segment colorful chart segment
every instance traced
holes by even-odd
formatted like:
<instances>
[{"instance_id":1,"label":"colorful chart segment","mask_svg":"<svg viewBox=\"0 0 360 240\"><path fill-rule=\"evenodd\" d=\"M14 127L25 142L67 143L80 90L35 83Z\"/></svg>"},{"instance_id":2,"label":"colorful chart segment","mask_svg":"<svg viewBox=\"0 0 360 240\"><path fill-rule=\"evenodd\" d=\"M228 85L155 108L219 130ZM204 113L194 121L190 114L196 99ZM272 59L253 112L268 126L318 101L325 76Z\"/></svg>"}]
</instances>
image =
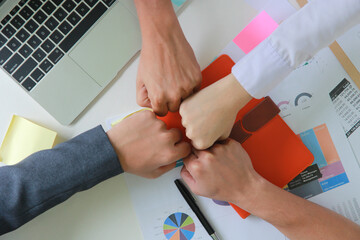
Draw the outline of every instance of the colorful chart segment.
<instances>
[{"instance_id":1,"label":"colorful chart segment","mask_svg":"<svg viewBox=\"0 0 360 240\"><path fill-rule=\"evenodd\" d=\"M190 240L193 238L195 231L195 225L193 220L191 217L184 213L177 212L177 213L172 214L165 220L163 228L163 233L164 231L165 237L169 240Z\"/></svg>"},{"instance_id":2,"label":"colorful chart segment","mask_svg":"<svg viewBox=\"0 0 360 240\"><path fill-rule=\"evenodd\" d=\"M218 205L223 206L230 206L230 204L229 203L225 201L221 201L213 199L213 202Z\"/></svg>"},{"instance_id":3,"label":"colorful chart segment","mask_svg":"<svg viewBox=\"0 0 360 240\"><path fill-rule=\"evenodd\" d=\"M285 188L292 193L299 196L307 199L322 193L333 189L350 182L349 180L333 142L326 124L323 124L319 126L308 130L299 134L299 136L303 142L312 153L314 156L314 163L306 169L290 182Z\"/></svg>"},{"instance_id":4,"label":"colorful chart segment","mask_svg":"<svg viewBox=\"0 0 360 240\"><path fill-rule=\"evenodd\" d=\"M187 0L172 0L173 4L175 4L176 6L180 6Z\"/></svg>"}]
</instances>

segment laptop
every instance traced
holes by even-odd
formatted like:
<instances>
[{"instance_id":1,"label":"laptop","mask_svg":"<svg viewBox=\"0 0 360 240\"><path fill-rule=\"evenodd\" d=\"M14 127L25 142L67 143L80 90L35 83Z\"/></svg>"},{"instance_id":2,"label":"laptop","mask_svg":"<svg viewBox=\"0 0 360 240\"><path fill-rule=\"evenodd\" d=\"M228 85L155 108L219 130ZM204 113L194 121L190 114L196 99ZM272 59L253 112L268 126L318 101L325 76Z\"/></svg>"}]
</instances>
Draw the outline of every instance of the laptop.
<instances>
[{"instance_id":1,"label":"laptop","mask_svg":"<svg viewBox=\"0 0 360 240\"><path fill-rule=\"evenodd\" d=\"M141 36L140 29L133 0L23 0L19 1L9 0L0 0L0 68L8 74L26 92L57 120L62 124L69 125L86 107L114 78L117 74L141 48ZM173 5L177 11L186 0L173 0Z\"/></svg>"}]
</instances>

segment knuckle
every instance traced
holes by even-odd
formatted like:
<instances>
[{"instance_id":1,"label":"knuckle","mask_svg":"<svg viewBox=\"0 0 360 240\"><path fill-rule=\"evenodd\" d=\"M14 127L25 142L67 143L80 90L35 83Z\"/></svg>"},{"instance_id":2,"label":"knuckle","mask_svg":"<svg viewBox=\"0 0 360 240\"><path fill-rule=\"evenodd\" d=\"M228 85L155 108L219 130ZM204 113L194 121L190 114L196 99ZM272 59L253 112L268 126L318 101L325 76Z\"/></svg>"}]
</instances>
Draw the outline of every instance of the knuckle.
<instances>
[{"instance_id":1,"label":"knuckle","mask_svg":"<svg viewBox=\"0 0 360 240\"><path fill-rule=\"evenodd\" d=\"M192 141L192 145L197 149L201 150L206 146L201 136L198 131L191 127L188 133L186 133L186 136Z\"/></svg>"},{"instance_id":2,"label":"knuckle","mask_svg":"<svg viewBox=\"0 0 360 240\"><path fill-rule=\"evenodd\" d=\"M182 88L185 93L185 94L189 94L192 90L194 86L195 85L191 79L187 80L189 81L184 81L182 84Z\"/></svg>"},{"instance_id":3,"label":"knuckle","mask_svg":"<svg viewBox=\"0 0 360 240\"><path fill-rule=\"evenodd\" d=\"M180 104L179 109L179 113L181 117L182 124L184 124L184 121L185 123L187 117L186 112L186 106L184 104L184 102Z\"/></svg>"},{"instance_id":4,"label":"knuckle","mask_svg":"<svg viewBox=\"0 0 360 240\"><path fill-rule=\"evenodd\" d=\"M158 119L155 119L154 126L155 129L159 130L164 128L165 126L166 128L166 124L162 121Z\"/></svg>"},{"instance_id":5,"label":"knuckle","mask_svg":"<svg viewBox=\"0 0 360 240\"><path fill-rule=\"evenodd\" d=\"M189 105L188 107L189 103L188 99L185 99L180 106L180 110L179 111L181 116L184 116L182 117L186 116L186 114L188 111Z\"/></svg>"},{"instance_id":6,"label":"knuckle","mask_svg":"<svg viewBox=\"0 0 360 240\"><path fill-rule=\"evenodd\" d=\"M173 135L178 136L182 134L180 129L176 128L172 128L171 130Z\"/></svg>"},{"instance_id":7,"label":"knuckle","mask_svg":"<svg viewBox=\"0 0 360 240\"><path fill-rule=\"evenodd\" d=\"M175 160L175 156L179 155L177 154L178 152L175 148L171 148L168 150L168 154L169 158L168 159ZM169 160L165 160L167 161Z\"/></svg>"},{"instance_id":8,"label":"knuckle","mask_svg":"<svg viewBox=\"0 0 360 240\"><path fill-rule=\"evenodd\" d=\"M223 152L224 148L225 147L219 144L215 144L212 148L213 152L216 154L221 154L219 153Z\"/></svg>"},{"instance_id":9,"label":"knuckle","mask_svg":"<svg viewBox=\"0 0 360 240\"><path fill-rule=\"evenodd\" d=\"M179 155L185 156L187 157L191 152L191 148L190 144L186 143L184 143L181 148L176 148L176 153L175 151L176 156L181 156Z\"/></svg>"},{"instance_id":10,"label":"knuckle","mask_svg":"<svg viewBox=\"0 0 360 240\"><path fill-rule=\"evenodd\" d=\"M185 132L187 137L190 139L193 139L194 133L193 135L193 131L191 127L192 126L188 126L185 124L182 125L186 127L186 132Z\"/></svg>"},{"instance_id":11,"label":"knuckle","mask_svg":"<svg viewBox=\"0 0 360 240\"><path fill-rule=\"evenodd\" d=\"M226 146L227 145L236 145L237 142L234 140L230 138L227 140Z\"/></svg>"},{"instance_id":12,"label":"knuckle","mask_svg":"<svg viewBox=\"0 0 360 240\"><path fill-rule=\"evenodd\" d=\"M157 107L161 105L163 104L161 103L163 103L165 99L165 95L163 93L159 93L152 97L151 101L153 105Z\"/></svg>"},{"instance_id":13,"label":"knuckle","mask_svg":"<svg viewBox=\"0 0 360 240\"><path fill-rule=\"evenodd\" d=\"M163 140L166 142L170 142L174 140L175 138L175 132L173 131L166 131L163 135Z\"/></svg>"},{"instance_id":14,"label":"knuckle","mask_svg":"<svg viewBox=\"0 0 360 240\"><path fill-rule=\"evenodd\" d=\"M154 116L154 113L152 111L148 110L143 110L145 111L142 111L139 113L145 116L143 117L150 118Z\"/></svg>"},{"instance_id":15,"label":"knuckle","mask_svg":"<svg viewBox=\"0 0 360 240\"><path fill-rule=\"evenodd\" d=\"M192 141L192 145L193 145L195 149L201 150L202 148L201 142L200 144L198 141ZM187 137L191 139L189 136Z\"/></svg>"},{"instance_id":16,"label":"knuckle","mask_svg":"<svg viewBox=\"0 0 360 240\"><path fill-rule=\"evenodd\" d=\"M188 123L186 119L187 118L183 118L182 116L181 120L181 124L185 129L185 133L187 136L186 131L187 133Z\"/></svg>"},{"instance_id":17,"label":"knuckle","mask_svg":"<svg viewBox=\"0 0 360 240\"><path fill-rule=\"evenodd\" d=\"M177 90L173 92L169 95L169 98L168 96L169 101L173 102L177 102L178 100L180 103L181 96L180 91Z\"/></svg>"},{"instance_id":18,"label":"knuckle","mask_svg":"<svg viewBox=\"0 0 360 240\"><path fill-rule=\"evenodd\" d=\"M198 69L197 74L195 79L196 79L197 84L201 83L202 79L202 74L200 68L200 66L198 66Z\"/></svg>"},{"instance_id":19,"label":"knuckle","mask_svg":"<svg viewBox=\"0 0 360 240\"><path fill-rule=\"evenodd\" d=\"M200 174L202 168L201 167L200 163L198 162L192 161L194 162L190 162L188 167L191 171L192 172L196 173L197 175Z\"/></svg>"},{"instance_id":20,"label":"knuckle","mask_svg":"<svg viewBox=\"0 0 360 240\"><path fill-rule=\"evenodd\" d=\"M203 150L209 147L209 144L203 140L201 139L199 140L197 140L193 141L193 144L196 149Z\"/></svg>"},{"instance_id":21,"label":"knuckle","mask_svg":"<svg viewBox=\"0 0 360 240\"><path fill-rule=\"evenodd\" d=\"M209 152L204 152L204 153L203 157L204 161L211 162L215 160L215 159L214 155Z\"/></svg>"},{"instance_id":22,"label":"knuckle","mask_svg":"<svg viewBox=\"0 0 360 240\"><path fill-rule=\"evenodd\" d=\"M194 87L201 83L202 79L202 75L200 69L198 69L193 75L193 80L192 84L193 82L193 87Z\"/></svg>"},{"instance_id":23,"label":"knuckle","mask_svg":"<svg viewBox=\"0 0 360 240\"><path fill-rule=\"evenodd\" d=\"M242 145L238 142L232 139L228 139L226 144L224 145L228 147L228 148L232 148L236 147L240 145L240 146Z\"/></svg>"}]
</instances>

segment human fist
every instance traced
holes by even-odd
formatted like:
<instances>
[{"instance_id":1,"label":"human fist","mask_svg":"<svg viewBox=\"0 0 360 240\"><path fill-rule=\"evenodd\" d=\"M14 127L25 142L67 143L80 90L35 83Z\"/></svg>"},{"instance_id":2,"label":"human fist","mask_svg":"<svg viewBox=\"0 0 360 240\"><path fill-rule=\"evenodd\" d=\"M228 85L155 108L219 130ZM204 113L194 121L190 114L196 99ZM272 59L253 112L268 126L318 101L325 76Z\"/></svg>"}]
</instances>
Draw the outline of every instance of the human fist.
<instances>
[{"instance_id":1,"label":"human fist","mask_svg":"<svg viewBox=\"0 0 360 240\"><path fill-rule=\"evenodd\" d=\"M226 77L203 89L185 100L180 107L180 114L182 118L182 124L186 129L186 136L192 140L192 144L196 149L203 150L213 145L218 140L223 140L229 137L238 112L251 98L249 94L245 91L232 74L231 74Z\"/></svg>"},{"instance_id":2,"label":"human fist","mask_svg":"<svg viewBox=\"0 0 360 240\"><path fill-rule=\"evenodd\" d=\"M190 153L191 149L190 145L182 140L181 132L177 129L173 129L167 130L164 122L156 118L155 114L149 110L145 110L137 113L123 120L107 132L110 141L115 150L122 167L124 171L144 177L149 178L155 178L174 168L176 164L176 161L185 157Z\"/></svg>"},{"instance_id":3,"label":"human fist","mask_svg":"<svg viewBox=\"0 0 360 240\"><path fill-rule=\"evenodd\" d=\"M137 78L137 102L140 106L152 108L156 114L162 116L166 115L168 111L174 112L178 111L181 101L189 96L200 86L202 77L201 72L193 51L191 47L185 38L180 27L176 27L164 37L160 34L152 36L152 38L144 38L143 41Z\"/></svg>"},{"instance_id":4,"label":"human fist","mask_svg":"<svg viewBox=\"0 0 360 240\"><path fill-rule=\"evenodd\" d=\"M240 144L234 140L229 139L223 144L216 144L208 150L199 151L195 150L191 155L184 159L184 166L181 172L181 176L186 183L195 194L219 200L237 203L246 195L253 190L251 188L257 181L257 179L262 178L256 172L253 167L249 156Z\"/></svg>"}]
</instances>

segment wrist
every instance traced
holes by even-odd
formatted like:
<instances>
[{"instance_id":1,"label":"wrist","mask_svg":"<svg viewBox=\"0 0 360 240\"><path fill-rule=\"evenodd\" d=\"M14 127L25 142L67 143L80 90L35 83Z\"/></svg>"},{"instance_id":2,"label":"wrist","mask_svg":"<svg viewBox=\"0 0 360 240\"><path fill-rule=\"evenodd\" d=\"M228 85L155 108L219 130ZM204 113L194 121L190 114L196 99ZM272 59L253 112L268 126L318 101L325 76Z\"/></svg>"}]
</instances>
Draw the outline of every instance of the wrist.
<instances>
[{"instance_id":1,"label":"wrist","mask_svg":"<svg viewBox=\"0 0 360 240\"><path fill-rule=\"evenodd\" d=\"M135 0L136 5L139 18L142 35L143 43L158 41L164 39L164 42L171 38L178 37L182 31L176 15L170 0Z\"/></svg>"},{"instance_id":2,"label":"wrist","mask_svg":"<svg viewBox=\"0 0 360 240\"><path fill-rule=\"evenodd\" d=\"M176 21L171 21L164 23L159 23L155 22L149 23L149 26L145 28L147 29L142 30L142 42L143 48L144 48L148 47L153 48L157 46L162 46L171 44L176 46L177 44L187 40L186 39L179 24L176 18Z\"/></svg>"},{"instance_id":3,"label":"wrist","mask_svg":"<svg viewBox=\"0 0 360 240\"><path fill-rule=\"evenodd\" d=\"M249 174L246 184L242 184L237 190L235 195L236 199L233 203L239 206L247 211L251 213L253 213L256 208L257 210L257 204L261 204L261 201L267 200L263 198L263 194L268 186L269 182L261 176L254 170Z\"/></svg>"},{"instance_id":4,"label":"wrist","mask_svg":"<svg viewBox=\"0 0 360 240\"><path fill-rule=\"evenodd\" d=\"M227 96L226 98L229 98L229 101L227 100L230 105L229 106L233 107L236 112L236 113L250 101L252 97L250 95L241 85L237 80L233 74L229 74L229 75L225 77L222 81L225 89L223 89L223 93Z\"/></svg>"},{"instance_id":5,"label":"wrist","mask_svg":"<svg viewBox=\"0 0 360 240\"><path fill-rule=\"evenodd\" d=\"M121 143L121 139L122 139L118 131L115 130L116 125L115 127L106 132L108 138L117 156L119 162L124 171L126 172L128 167L127 166L123 159L124 157L120 150L122 144Z\"/></svg>"}]
</instances>

